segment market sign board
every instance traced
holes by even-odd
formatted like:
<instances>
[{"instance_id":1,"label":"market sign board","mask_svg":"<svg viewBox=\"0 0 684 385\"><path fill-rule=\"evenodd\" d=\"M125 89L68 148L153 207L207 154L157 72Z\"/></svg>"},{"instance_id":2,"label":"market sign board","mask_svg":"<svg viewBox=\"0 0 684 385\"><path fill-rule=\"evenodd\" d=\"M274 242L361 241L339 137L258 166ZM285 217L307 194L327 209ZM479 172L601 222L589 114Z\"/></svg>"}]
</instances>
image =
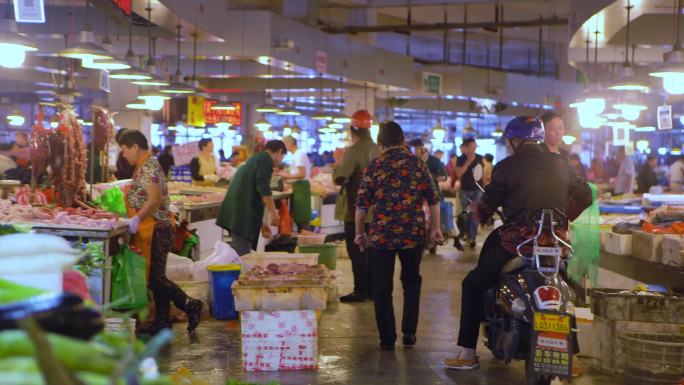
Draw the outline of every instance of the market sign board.
<instances>
[{"instance_id":1,"label":"market sign board","mask_svg":"<svg viewBox=\"0 0 684 385\"><path fill-rule=\"evenodd\" d=\"M315 67L317 72L320 73L325 73L327 72L327 68L328 60L327 53L323 51L316 51L316 56Z\"/></svg>"},{"instance_id":2,"label":"market sign board","mask_svg":"<svg viewBox=\"0 0 684 385\"><path fill-rule=\"evenodd\" d=\"M225 122L229 123L233 126L242 126L242 114L241 103L237 102L230 103L236 108L233 110L212 110L211 107L218 101L206 99L204 103L204 119L206 124L215 124Z\"/></svg>"},{"instance_id":3,"label":"market sign board","mask_svg":"<svg viewBox=\"0 0 684 385\"><path fill-rule=\"evenodd\" d=\"M13 0L14 7L15 21L19 23L45 23L45 13L44 0Z\"/></svg>"},{"instance_id":4,"label":"market sign board","mask_svg":"<svg viewBox=\"0 0 684 385\"><path fill-rule=\"evenodd\" d=\"M205 118L205 98L201 96L190 96L187 100L187 117L186 122L188 126L199 127L205 127L206 123Z\"/></svg>"},{"instance_id":5,"label":"market sign board","mask_svg":"<svg viewBox=\"0 0 684 385\"><path fill-rule=\"evenodd\" d=\"M442 82L442 75L434 73L427 72L423 72L423 91L427 93L441 94Z\"/></svg>"},{"instance_id":6,"label":"market sign board","mask_svg":"<svg viewBox=\"0 0 684 385\"><path fill-rule=\"evenodd\" d=\"M111 89L110 86L110 81L109 72L106 70L102 70L100 71L99 84L99 88L103 91L109 93Z\"/></svg>"}]
</instances>

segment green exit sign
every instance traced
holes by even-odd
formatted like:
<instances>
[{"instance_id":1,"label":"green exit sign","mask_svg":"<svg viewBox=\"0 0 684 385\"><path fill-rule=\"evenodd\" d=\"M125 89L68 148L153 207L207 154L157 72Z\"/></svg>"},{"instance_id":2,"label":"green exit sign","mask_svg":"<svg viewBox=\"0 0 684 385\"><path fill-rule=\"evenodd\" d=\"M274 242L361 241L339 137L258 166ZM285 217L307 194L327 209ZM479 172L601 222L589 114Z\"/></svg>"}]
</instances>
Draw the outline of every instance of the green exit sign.
<instances>
[{"instance_id":1,"label":"green exit sign","mask_svg":"<svg viewBox=\"0 0 684 385\"><path fill-rule=\"evenodd\" d=\"M423 72L423 78L424 92L437 94L441 94L441 88L442 76L438 74Z\"/></svg>"}]
</instances>

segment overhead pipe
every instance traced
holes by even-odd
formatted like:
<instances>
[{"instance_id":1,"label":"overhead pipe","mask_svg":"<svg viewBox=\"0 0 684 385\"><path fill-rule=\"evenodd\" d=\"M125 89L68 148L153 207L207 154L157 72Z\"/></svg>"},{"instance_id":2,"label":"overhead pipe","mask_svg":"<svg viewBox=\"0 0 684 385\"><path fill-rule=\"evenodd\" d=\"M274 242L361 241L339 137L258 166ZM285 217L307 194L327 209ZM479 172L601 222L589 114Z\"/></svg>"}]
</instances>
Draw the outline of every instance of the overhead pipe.
<instances>
[{"instance_id":1,"label":"overhead pipe","mask_svg":"<svg viewBox=\"0 0 684 385\"><path fill-rule=\"evenodd\" d=\"M357 26L335 27L331 26L327 26L322 29L325 32L335 34L346 33L350 34L363 33L395 32L405 34L417 31L439 31L445 29L488 29L511 28L525 28L549 26L560 26L568 24L568 19L555 16L551 18L542 18L531 20L502 21L486 22L476 22L468 23L464 13L464 23L444 23L422 24L400 25ZM465 9L467 13L467 4L465 4Z\"/></svg>"}]
</instances>

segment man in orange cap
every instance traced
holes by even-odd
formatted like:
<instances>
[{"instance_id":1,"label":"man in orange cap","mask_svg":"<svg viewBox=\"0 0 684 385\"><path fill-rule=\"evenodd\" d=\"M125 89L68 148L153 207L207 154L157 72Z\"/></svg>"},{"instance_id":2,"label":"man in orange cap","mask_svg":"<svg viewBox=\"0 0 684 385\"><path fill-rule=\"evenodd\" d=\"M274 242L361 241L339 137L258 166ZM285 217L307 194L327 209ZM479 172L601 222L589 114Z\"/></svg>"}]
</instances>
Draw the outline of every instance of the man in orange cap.
<instances>
[{"instance_id":1,"label":"man in orange cap","mask_svg":"<svg viewBox=\"0 0 684 385\"><path fill-rule=\"evenodd\" d=\"M341 187L336 203L335 218L344 222L345 241L348 254L351 260L354 279L354 288L353 292L340 298L341 302L361 302L371 298L372 291L369 268L367 251L362 251L354 242L356 234L356 227L354 221L357 193L364 171L370 163L379 153L378 147L372 140L370 134L370 128L372 124L371 114L365 110L359 110L353 114L350 129L352 145L346 149L341 161L338 157L334 166L333 177L334 182ZM370 221L370 216L366 216L366 224Z\"/></svg>"}]
</instances>

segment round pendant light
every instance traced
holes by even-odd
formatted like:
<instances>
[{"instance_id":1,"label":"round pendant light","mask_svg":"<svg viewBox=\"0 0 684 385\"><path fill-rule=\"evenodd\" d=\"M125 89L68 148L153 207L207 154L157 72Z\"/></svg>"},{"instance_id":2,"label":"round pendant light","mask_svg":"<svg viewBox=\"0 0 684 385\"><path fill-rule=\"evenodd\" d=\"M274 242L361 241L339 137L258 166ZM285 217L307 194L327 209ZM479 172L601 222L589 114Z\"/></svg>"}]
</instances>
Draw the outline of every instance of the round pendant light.
<instances>
[{"instance_id":1,"label":"round pendant light","mask_svg":"<svg viewBox=\"0 0 684 385\"><path fill-rule=\"evenodd\" d=\"M181 72L180 60L181 58L181 31L182 27L179 23L176 27L177 29L177 54L176 71L172 81L170 85L161 89L161 92L172 94L178 94L187 95L195 93L194 89L183 82L183 76Z\"/></svg>"},{"instance_id":2,"label":"round pendant light","mask_svg":"<svg viewBox=\"0 0 684 385\"><path fill-rule=\"evenodd\" d=\"M4 18L0 20L0 66L7 68L17 68L22 66L25 60L26 52L34 52L38 50L37 45L18 33L16 22L12 19Z\"/></svg>"}]
</instances>

